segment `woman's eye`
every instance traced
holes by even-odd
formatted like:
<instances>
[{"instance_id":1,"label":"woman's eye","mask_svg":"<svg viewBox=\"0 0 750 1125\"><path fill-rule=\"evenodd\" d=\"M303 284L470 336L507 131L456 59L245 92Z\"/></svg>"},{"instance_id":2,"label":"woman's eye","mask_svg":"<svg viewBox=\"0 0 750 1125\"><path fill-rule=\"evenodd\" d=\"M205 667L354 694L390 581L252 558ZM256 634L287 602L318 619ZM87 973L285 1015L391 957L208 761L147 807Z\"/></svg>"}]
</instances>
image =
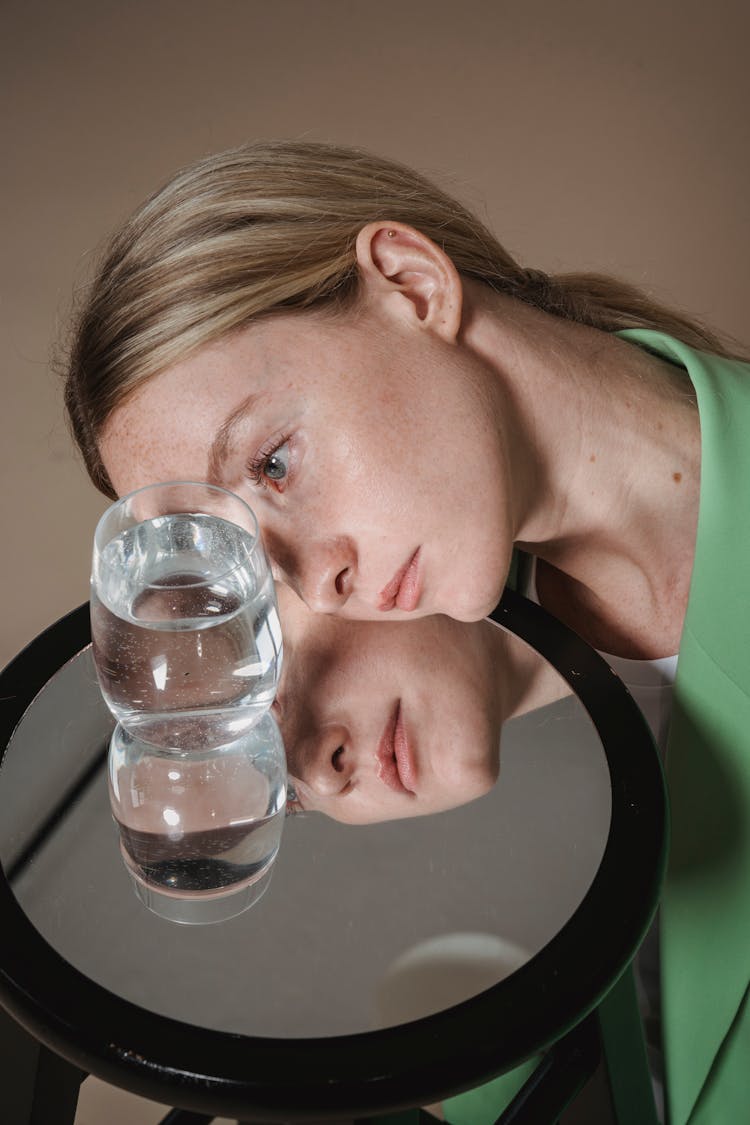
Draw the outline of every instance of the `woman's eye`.
<instances>
[{"instance_id":1,"label":"woman's eye","mask_svg":"<svg viewBox=\"0 0 750 1125\"><path fill-rule=\"evenodd\" d=\"M277 481L284 480L288 474L289 464L289 452L288 443L285 443L266 458L263 471L265 476L272 480Z\"/></svg>"},{"instance_id":2,"label":"woman's eye","mask_svg":"<svg viewBox=\"0 0 750 1125\"><path fill-rule=\"evenodd\" d=\"M248 463L247 468L249 474L254 483L265 488L271 481L278 490L282 490L289 474L290 460L290 452L288 439L279 444L266 450L262 449L254 459Z\"/></svg>"},{"instance_id":3,"label":"woman's eye","mask_svg":"<svg viewBox=\"0 0 750 1125\"><path fill-rule=\"evenodd\" d=\"M286 816L303 814L305 810L300 801L291 778L288 780L287 791Z\"/></svg>"}]
</instances>

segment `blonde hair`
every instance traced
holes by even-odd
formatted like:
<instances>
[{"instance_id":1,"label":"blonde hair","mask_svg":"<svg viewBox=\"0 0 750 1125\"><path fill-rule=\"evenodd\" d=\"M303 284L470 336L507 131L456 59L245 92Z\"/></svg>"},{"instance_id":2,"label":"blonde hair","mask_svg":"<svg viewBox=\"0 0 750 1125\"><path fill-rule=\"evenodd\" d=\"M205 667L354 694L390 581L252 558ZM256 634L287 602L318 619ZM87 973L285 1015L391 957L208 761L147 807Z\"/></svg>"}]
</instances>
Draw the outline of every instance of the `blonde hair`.
<instances>
[{"instance_id":1,"label":"blonde hair","mask_svg":"<svg viewBox=\"0 0 750 1125\"><path fill-rule=\"evenodd\" d=\"M110 497L115 495L98 451L98 439L111 412L145 381L201 346L257 319L281 310L344 309L355 300L359 281L354 247L359 230L369 221L398 221L415 227L444 249L461 273L555 315L608 331L631 327L657 328L701 349L730 355L717 338L696 322L653 301L636 287L598 274L570 273L554 276L521 267L473 214L422 176L401 165L357 150L314 143L277 142L248 145L210 157L180 171L139 209L110 241L75 324L66 370L65 401L73 432L94 485Z\"/></svg>"}]
</instances>

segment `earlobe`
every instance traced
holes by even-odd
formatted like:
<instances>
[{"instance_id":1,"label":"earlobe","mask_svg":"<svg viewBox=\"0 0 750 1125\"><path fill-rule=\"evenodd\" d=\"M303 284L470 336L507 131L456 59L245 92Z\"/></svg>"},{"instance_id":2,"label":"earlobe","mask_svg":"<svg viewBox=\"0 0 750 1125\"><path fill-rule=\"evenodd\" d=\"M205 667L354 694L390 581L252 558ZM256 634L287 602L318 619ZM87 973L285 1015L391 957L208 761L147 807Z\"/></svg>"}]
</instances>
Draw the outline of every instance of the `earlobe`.
<instances>
[{"instance_id":1,"label":"earlobe","mask_svg":"<svg viewBox=\"0 0 750 1125\"><path fill-rule=\"evenodd\" d=\"M383 221L368 224L359 233L356 244L356 254L362 282L369 298L380 302L385 310L434 332L447 341L454 342L459 334L462 312L462 283L454 264L441 248L420 232L404 224Z\"/></svg>"}]
</instances>

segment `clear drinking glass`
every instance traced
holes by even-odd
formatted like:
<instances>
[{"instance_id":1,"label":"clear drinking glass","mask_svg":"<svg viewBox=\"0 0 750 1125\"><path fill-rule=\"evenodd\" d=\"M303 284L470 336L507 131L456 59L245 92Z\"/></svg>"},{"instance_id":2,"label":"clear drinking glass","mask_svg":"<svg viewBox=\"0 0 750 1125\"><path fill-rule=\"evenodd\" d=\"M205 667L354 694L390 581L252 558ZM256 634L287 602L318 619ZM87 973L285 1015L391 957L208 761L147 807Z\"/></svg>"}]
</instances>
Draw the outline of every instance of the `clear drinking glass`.
<instances>
[{"instance_id":1,"label":"clear drinking glass","mask_svg":"<svg viewBox=\"0 0 750 1125\"><path fill-rule=\"evenodd\" d=\"M212 921L231 916L257 901L269 881L285 815L286 773L281 737L268 710L276 694L282 661L282 641L273 582L254 513L240 498L224 489L199 482L171 482L145 487L119 500L104 513L95 531L91 588L91 617L94 660L103 696L118 723L110 747L110 795L120 834L123 856L142 900L155 912L178 921Z\"/></svg>"}]
</instances>

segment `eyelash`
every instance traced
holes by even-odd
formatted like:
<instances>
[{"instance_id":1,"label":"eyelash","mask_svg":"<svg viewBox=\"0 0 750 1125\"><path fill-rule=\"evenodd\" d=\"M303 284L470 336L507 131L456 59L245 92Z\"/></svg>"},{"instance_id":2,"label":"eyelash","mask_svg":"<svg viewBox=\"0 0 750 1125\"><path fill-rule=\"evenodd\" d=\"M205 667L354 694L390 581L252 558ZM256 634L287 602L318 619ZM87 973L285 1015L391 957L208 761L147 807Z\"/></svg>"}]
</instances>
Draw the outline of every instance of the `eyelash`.
<instances>
[{"instance_id":1,"label":"eyelash","mask_svg":"<svg viewBox=\"0 0 750 1125\"><path fill-rule=\"evenodd\" d=\"M271 487L265 475L265 470L269 460L291 439L288 434L278 439L274 439L261 448L255 457L248 461L246 465L246 472L255 485L265 489ZM279 484L286 485L288 478L288 473ZM276 486L275 491L283 491Z\"/></svg>"},{"instance_id":2,"label":"eyelash","mask_svg":"<svg viewBox=\"0 0 750 1125\"><path fill-rule=\"evenodd\" d=\"M287 789L286 816L301 815L306 811L299 800L294 784L290 780Z\"/></svg>"}]
</instances>

